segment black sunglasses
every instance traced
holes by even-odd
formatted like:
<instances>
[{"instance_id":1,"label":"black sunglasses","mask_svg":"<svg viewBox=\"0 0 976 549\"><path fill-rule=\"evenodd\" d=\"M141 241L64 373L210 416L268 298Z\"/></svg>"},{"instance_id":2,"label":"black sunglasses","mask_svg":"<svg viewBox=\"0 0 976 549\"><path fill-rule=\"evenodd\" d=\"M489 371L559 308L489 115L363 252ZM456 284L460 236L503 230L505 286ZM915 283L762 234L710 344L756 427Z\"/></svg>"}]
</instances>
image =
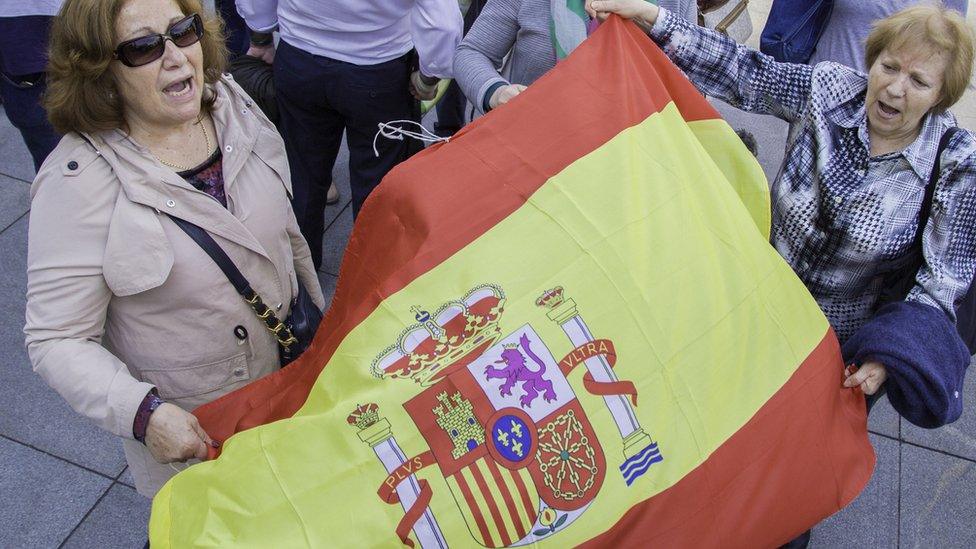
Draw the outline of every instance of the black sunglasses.
<instances>
[{"instance_id":1,"label":"black sunglasses","mask_svg":"<svg viewBox=\"0 0 976 549\"><path fill-rule=\"evenodd\" d=\"M119 44L113 53L113 57L128 67L138 67L152 62L162 57L165 50L165 43L167 39L172 41L177 47L184 48L196 43L202 38L204 31L202 20L198 14L191 14L170 26L165 34L152 34L125 41Z\"/></svg>"}]
</instances>

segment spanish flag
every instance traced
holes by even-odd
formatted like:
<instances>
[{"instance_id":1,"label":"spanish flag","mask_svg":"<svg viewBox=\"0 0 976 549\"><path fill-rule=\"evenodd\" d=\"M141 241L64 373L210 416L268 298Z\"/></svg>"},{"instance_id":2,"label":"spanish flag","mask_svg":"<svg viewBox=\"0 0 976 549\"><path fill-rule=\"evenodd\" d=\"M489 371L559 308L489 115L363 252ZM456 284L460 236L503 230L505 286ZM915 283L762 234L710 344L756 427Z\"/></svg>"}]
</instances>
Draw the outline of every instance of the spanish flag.
<instances>
[{"instance_id":1,"label":"spanish flag","mask_svg":"<svg viewBox=\"0 0 976 549\"><path fill-rule=\"evenodd\" d=\"M293 365L196 411L208 433L224 442L222 455L175 476L154 499L150 530L153 549L201 545L247 547L478 547L545 546L768 547L786 542L854 499L870 477L875 458L867 437L863 395L842 387L843 365L835 336L810 294L768 243L769 195L762 171L726 123L655 45L633 25L613 17L565 60L514 100L393 170L367 202L345 252L336 297L311 349Z\"/></svg>"}]
</instances>

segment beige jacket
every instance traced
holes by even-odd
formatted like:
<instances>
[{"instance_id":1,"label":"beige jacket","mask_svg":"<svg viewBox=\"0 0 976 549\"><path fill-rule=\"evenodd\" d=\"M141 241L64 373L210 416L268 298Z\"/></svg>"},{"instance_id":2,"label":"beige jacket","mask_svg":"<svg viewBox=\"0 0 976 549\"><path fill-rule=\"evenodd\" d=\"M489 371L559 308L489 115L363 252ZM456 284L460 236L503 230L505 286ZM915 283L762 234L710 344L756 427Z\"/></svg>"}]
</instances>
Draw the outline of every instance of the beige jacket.
<instances>
[{"instance_id":1,"label":"beige jacket","mask_svg":"<svg viewBox=\"0 0 976 549\"><path fill-rule=\"evenodd\" d=\"M89 137L91 144L77 134L66 135L41 168L33 184L29 231L26 341L33 368L78 412L123 439L126 457L139 492L151 497L174 472L170 467L156 463L143 445L133 439L132 427L136 409L154 385L163 399L190 410L278 369L277 342L207 254L170 219L169 214L188 220L209 231L261 296L284 319L297 292L296 275L321 308L325 304L307 245L300 233L289 202L290 178L283 143L272 125L237 85L227 78L216 85L217 100L213 113L222 154L227 208L183 180L119 130ZM243 341L234 334L239 325L247 331Z\"/></svg>"}]
</instances>

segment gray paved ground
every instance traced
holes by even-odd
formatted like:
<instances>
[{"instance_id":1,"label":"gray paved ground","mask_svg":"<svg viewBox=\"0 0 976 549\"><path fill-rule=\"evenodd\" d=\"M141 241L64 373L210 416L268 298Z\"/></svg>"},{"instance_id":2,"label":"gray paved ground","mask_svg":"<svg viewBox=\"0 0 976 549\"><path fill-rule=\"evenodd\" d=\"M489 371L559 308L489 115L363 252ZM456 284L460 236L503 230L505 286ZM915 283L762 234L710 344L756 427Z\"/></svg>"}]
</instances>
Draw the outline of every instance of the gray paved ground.
<instances>
[{"instance_id":1,"label":"gray paved ground","mask_svg":"<svg viewBox=\"0 0 976 549\"><path fill-rule=\"evenodd\" d=\"M75 415L30 369L23 344L28 193L33 169L19 136L0 111L0 302L5 304L0 320L0 548L43 547L143 547L150 504L132 489L119 443ZM956 424L936 431L924 431L901 421L886 402L876 408L869 422L871 440L879 458L873 479L858 500L814 530L813 547L867 547L976 548L976 377L970 374L964 393L970 404ZM320 277L329 300L333 294L339 265L352 224L346 167L347 156L341 156L335 174L343 197L339 204L328 208L324 263ZM774 176L781 156L786 128L771 119L748 116L720 106L734 128L748 127L759 139L760 159L769 177Z\"/></svg>"}]
</instances>

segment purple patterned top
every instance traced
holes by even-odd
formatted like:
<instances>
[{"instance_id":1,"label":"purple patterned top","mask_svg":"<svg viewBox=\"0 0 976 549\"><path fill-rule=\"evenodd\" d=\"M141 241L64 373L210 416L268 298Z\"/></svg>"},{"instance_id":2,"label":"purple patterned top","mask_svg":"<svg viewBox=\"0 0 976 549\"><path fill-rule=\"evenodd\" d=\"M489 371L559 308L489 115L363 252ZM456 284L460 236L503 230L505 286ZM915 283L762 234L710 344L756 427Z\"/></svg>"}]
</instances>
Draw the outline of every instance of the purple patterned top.
<instances>
[{"instance_id":1,"label":"purple patterned top","mask_svg":"<svg viewBox=\"0 0 976 549\"><path fill-rule=\"evenodd\" d=\"M222 172L222 155L219 146L215 151L208 159L198 166L190 170L178 172L178 174L193 186L214 198L226 208L227 202L224 187L224 182Z\"/></svg>"}]
</instances>

